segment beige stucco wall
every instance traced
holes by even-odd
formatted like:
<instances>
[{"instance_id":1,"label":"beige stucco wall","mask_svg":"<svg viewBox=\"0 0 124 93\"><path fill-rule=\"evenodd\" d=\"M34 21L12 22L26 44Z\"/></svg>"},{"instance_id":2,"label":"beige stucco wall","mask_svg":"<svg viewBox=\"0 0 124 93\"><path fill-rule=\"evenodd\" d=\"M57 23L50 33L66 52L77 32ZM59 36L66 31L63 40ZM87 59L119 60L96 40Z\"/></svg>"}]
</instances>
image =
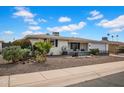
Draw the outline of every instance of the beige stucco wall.
<instances>
[{"instance_id":1,"label":"beige stucco wall","mask_svg":"<svg viewBox=\"0 0 124 93\"><path fill-rule=\"evenodd\" d=\"M49 54L53 53L51 54L56 55L61 55L62 51L62 47L66 47L67 50L68 48L68 43L69 42L65 41L58 40L58 47L52 47Z\"/></svg>"},{"instance_id":2,"label":"beige stucco wall","mask_svg":"<svg viewBox=\"0 0 124 93\"><path fill-rule=\"evenodd\" d=\"M82 43L80 45L80 49L84 49L86 52L88 49L88 44Z\"/></svg>"},{"instance_id":3,"label":"beige stucco wall","mask_svg":"<svg viewBox=\"0 0 124 93\"><path fill-rule=\"evenodd\" d=\"M86 43L81 43L80 45L80 49L83 49L88 50L97 48L101 51L108 51L108 44L98 43L92 43L84 44ZM68 41L58 40L58 47L53 46L50 51L49 54L50 56L50 54L57 55L61 55L62 51L62 47L66 47L67 50L69 50L69 46L70 47L68 43ZM44 41L43 39L30 39L31 43L34 44L36 42L41 41L45 42Z\"/></svg>"}]
</instances>

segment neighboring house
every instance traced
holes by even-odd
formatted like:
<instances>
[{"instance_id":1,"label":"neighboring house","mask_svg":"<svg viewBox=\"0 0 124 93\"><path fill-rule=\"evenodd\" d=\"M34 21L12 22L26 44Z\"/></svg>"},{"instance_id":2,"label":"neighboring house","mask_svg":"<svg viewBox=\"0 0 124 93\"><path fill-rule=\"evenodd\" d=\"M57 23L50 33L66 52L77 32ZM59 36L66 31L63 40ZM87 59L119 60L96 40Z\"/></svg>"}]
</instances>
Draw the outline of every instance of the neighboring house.
<instances>
[{"instance_id":1,"label":"neighboring house","mask_svg":"<svg viewBox=\"0 0 124 93\"><path fill-rule=\"evenodd\" d=\"M0 52L2 52L2 45L3 41L0 41Z\"/></svg>"},{"instance_id":2,"label":"neighboring house","mask_svg":"<svg viewBox=\"0 0 124 93\"><path fill-rule=\"evenodd\" d=\"M124 46L124 42L111 41L106 41L104 42L108 43L109 48L108 46L109 53L114 53L114 54L118 53L118 50L120 46Z\"/></svg>"},{"instance_id":3,"label":"neighboring house","mask_svg":"<svg viewBox=\"0 0 124 93\"><path fill-rule=\"evenodd\" d=\"M49 40L52 44L53 46L50 51L49 54L57 55L61 55L62 54L62 50L65 49L69 52L70 51L90 51L88 50L97 48L101 51L108 51L108 43L103 41L99 41L86 39L82 38L70 37L64 37L57 35L47 35L43 34L45 35L41 34L43 35L28 35L24 38L27 39L29 39L33 45L35 42L41 41L43 42Z\"/></svg>"}]
</instances>

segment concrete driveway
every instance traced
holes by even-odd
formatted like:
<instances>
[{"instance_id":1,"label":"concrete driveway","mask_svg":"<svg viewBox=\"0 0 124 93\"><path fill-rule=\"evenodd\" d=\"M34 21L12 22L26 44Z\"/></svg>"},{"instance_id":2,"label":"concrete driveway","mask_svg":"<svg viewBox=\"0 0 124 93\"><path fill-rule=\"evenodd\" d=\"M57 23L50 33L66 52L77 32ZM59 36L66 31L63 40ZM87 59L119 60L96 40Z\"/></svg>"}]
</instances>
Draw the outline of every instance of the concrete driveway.
<instances>
[{"instance_id":1,"label":"concrete driveway","mask_svg":"<svg viewBox=\"0 0 124 93\"><path fill-rule=\"evenodd\" d=\"M1 76L0 79L0 86L3 87L18 87L16 86L25 87L39 87L58 86L66 86L74 84L91 80L103 77L109 75L117 73L122 72L124 71L124 61L120 61L118 62L106 63L102 64L98 64L94 65L84 66L69 68L55 70L45 71L30 73L25 74L21 74L6 76Z\"/></svg>"}]
</instances>

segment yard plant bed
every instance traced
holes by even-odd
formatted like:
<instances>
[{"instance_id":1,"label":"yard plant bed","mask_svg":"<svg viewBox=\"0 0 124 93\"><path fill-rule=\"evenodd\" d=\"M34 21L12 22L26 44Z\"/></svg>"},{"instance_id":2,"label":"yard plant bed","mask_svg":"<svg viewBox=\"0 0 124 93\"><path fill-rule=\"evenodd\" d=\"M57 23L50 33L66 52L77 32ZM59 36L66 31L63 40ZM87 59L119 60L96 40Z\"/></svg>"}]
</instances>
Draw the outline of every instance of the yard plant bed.
<instances>
[{"instance_id":1,"label":"yard plant bed","mask_svg":"<svg viewBox=\"0 0 124 93\"><path fill-rule=\"evenodd\" d=\"M47 61L43 64L31 61L25 62L25 64L23 64L23 62L12 64L0 64L0 76L8 75L17 74L28 73L40 71L44 71L58 69L73 67L82 66L97 64L112 62L120 61L124 61L124 58L119 57L105 56L100 56L86 57L88 58L84 57L76 57L78 58L70 57L61 56L59 57L48 57Z\"/></svg>"}]
</instances>

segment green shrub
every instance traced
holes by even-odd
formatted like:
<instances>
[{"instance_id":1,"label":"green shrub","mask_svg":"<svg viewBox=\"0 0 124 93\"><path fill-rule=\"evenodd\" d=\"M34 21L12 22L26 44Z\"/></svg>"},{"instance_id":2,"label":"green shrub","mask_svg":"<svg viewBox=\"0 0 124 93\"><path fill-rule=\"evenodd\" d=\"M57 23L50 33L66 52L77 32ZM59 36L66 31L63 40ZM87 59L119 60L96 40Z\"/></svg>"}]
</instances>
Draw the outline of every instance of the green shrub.
<instances>
[{"instance_id":1,"label":"green shrub","mask_svg":"<svg viewBox=\"0 0 124 93\"><path fill-rule=\"evenodd\" d=\"M32 47L30 40L26 39L21 39L19 40L14 40L16 41L12 42L12 45L17 46L21 46L21 48L24 48L22 49L27 48L31 49L31 45Z\"/></svg>"},{"instance_id":2,"label":"green shrub","mask_svg":"<svg viewBox=\"0 0 124 93\"><path fill-rule=\"evenodd\" d=\"M14 63L20 60L22 60L27 57L27 56L29 52L29 50L25 49L21 49L21 47L19 46L9 46L11 47L7 47L3 49L2 54L4 59L8 61L12 61Z\"/></svg>"},{"instance_id":3,"label":"green shrub","mask_svg":"<svg viewBox=\"0 0 124 93\"><path fill-rule=\"evenodd\" d=\"M41 62L45 62L46 60L46 56L48 52L49 54L50 49L52 46L50 42L37 42L34 44L35 56L36 54L35 58L36 56L36 61Z\"/></svg>"},{"instance_id":4,"label":"green shrub","mask_svg":"<svg viewBox=\"0 0 124 93\"><path fill-rule=\"evenodd\" d=\"M30 49L21 49L21 53L22 57L20 60L25 60L30 57L30 53L31 53Z\"/></svg>"},{"instance_id":5,"label":"green shrub","mask_svg":"<svg viewBox=\"0 0 124 93\"><path fill-rule=\"evenodd\" d=\"M99 53L99 49L90 49L90 54L94 55L98 55Z\"/></svg>"}]
</instances>

